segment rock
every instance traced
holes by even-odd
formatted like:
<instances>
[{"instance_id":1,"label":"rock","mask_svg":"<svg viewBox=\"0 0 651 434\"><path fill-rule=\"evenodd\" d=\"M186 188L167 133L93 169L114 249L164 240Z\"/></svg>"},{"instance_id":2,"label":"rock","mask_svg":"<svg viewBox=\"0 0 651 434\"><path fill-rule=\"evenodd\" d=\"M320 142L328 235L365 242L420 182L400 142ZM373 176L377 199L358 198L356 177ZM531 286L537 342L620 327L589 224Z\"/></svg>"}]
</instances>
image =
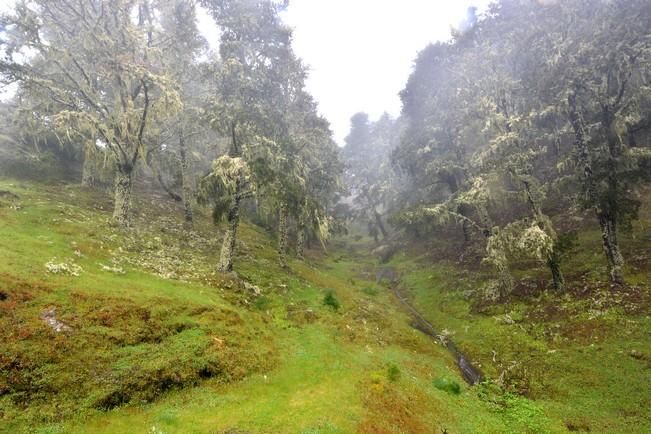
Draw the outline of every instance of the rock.
<instances>
[{"instance_id":1,"label":"rock","mask_svg":"<svg viewBox=\"0 0 651 434\"><path fill-rule=\"evenodd\" d=\"M262 295L262 290L257 286L249 283L245 281L243 281L244 286L245 290L246 290L252 293L256 296L258 296Z\"/></svg>"},{"instance_id":2,"label":"rock","mask_svg":"<svg viewBox=\"0 0 651 434\"><path fill-rule=\"evenodd\" d=\"M378 247L373 250L372 253L375 256L377 256L381 263L385 263L389 261L394 255L398 249L395 245L386 244Z\"/></svg>"},{"instance_id":3,"label":"rock","mask_svg":"<svg viewBox=\"0 0 651 434\"><path fill-rule=\"evenodd\" d=\"M18 200L19 198L19 196L9 191L5 190L0 190L0 197L6 198L14 200Z\"/></svg>"},{"instance_id":4,"label":"rock","mask_svg":"<svg viewBox=\"0 0 651 434\"><path fill-rule=\"evenodd\" d=\"M395 269L391 268L386 268L380 269L376 272L376 283L382 283L385 281L390 284L398 283L399 279L399 274Z\"/></svg>"}]
</instances>

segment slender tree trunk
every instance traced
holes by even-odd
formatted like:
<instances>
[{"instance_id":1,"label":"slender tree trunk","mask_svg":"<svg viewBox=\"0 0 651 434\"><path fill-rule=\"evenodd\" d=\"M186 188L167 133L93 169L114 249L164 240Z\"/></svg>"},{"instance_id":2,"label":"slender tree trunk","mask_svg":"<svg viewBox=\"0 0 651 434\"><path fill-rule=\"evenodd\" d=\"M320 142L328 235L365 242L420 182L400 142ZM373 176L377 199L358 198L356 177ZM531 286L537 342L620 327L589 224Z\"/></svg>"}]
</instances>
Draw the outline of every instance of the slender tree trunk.
<instances>
[{"instance_id":1,"label":"slender tree trunk","mask_svg":"<svg viewBox=\"0 0 651 434\"><path fill-rule=\"evenodd\" d=\"M297 230L296 253L297 259L304 261L304 253L306 238L305 216L304 213L301 213L298 218Z\"/></svg>"},{"instance_id":2,"label":"slender tree trunk","mask_svg":"<svg viewBox=\"0 0 651 434\"><path fill-rule=\"evenodd\" d=\"M233 271L233 259L236 243L237 231L239 223L240 199L236 196L233 201L228 213L228 227L223 240L217 271L221 273L227 273Z\"/></svg>"},{"instance_id":3,"label":"slender tree trunk","mask_svg":"<svg viewBox=\"0 0 651 434\"><path fill-rule=\"evenodd\" d=\"M375 221L381 233L382 233L383 239L387 239L388 234L386 230L382 221L381 214L379 213L375 210L373 210Z\"/></svg>"},{"instance_id":4,"label":"slender tree trunk","mask_svg":"<svg viewBox=\"0 0 651 434\"><path fill-rule=\"evenodd\" d=\"M288 236L288 224L287 205L284 201L280 203L279 212L278 235L278 256L281 267L287 267L287 260L286 256L287 252Z\"/></svg>"},{"instance_id":5,"label":"slender tree trunk","mask_svg":"<svg viewBox=\"0 0 651 434\"><path fill-rule=\"evenodd\" d=\"M188 170L188 165L185 142L182 132L179 139L180 158L182 185L182 198L184 209L184 219L186 228L192 229L193 225L192 196L192 188L191 188Z\"/></svg>"},{"instance_id":6,"label":"slender tree trunk","mask_svg":"<svg viewBox=\"0 0 651 434\"><path fill-rule=\"evenodd\" d=\"M551 252L548 253L547 264L551 272L554 289L559 292L565 292L565 281L560 266L560 256L556 250L557 236L550 220L543 213L539 204L532 194L530 182L524 181L523 182L528 203L535 220L538 225L553 241Z\"/></svg>"},{"instance_id":7,"label":"slender tree trunk","mask_svg":"<svg viewBox=\"0 0 651 434\"><path fill-rule=\"evenodd\" d=\"M84 146L83 153L82 172L81 187L91 187L95 186L96 182L96 175L97 169L95 160L91 152Z\"/></svg>"},{"instance_id":8,"label":"slender tree trunk","mask_svg":"<svg viewBox=\"0 0 651 434\"><path fill-rule=\"evenodd\" d=\"M116 224L120 226L128 226L129 224L133 179L133 175L134 169L130 166L119 166L116 172L114 196L114 206L113 219Z\"/></svg>"}]
</instances>

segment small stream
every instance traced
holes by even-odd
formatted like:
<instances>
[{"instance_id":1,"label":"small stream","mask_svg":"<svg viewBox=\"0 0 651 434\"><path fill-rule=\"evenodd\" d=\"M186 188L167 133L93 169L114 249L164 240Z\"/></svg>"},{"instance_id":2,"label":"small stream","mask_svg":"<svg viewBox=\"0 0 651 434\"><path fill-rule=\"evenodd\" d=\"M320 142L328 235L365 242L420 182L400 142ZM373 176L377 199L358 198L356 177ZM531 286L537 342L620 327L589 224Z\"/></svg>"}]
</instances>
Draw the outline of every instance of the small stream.
<instances>
[{"instance_id":1,"label":"small stream","mask_svg":"<svg viewBox=\"0 0 651 434\"><path fill-rule=\"evenodd\" d=\"M476 367L470 361L449 338L442 338L441 335L427 319L423 317L407 299L399 288L400 281L397 277L397 272L384 270L378 273L378 276L389 277L390 287L396 297L408 311L412 317L412 327L420 331L428 336L433 340L445 346L453 356L464 379L469 385L475 385L479 383L483 380L483 376L480 370Z\"/></svg>"}]
</instances>

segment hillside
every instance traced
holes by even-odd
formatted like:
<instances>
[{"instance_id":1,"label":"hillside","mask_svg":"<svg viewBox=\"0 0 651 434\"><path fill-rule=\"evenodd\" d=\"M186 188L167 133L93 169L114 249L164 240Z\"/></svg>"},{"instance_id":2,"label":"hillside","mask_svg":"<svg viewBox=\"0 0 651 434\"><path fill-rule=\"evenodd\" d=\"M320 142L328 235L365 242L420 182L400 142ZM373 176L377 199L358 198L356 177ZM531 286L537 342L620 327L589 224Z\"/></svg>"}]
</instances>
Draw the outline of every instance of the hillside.
<instances>
[{"instance_id":1,"label":"hillside","mask_svg":"<svg viewBox=\"0 0 651 434\"><path fill-rule=\"evenodd\" d=\"M649 288L645 285L612 296L593 285L575 289L560 299L544 294L513 299L510 303L475 312L462 294L480 283L481 275L456 269L454 264L422 265L424 259L399 254L390 265L400 272L414 303L435 326L446 330L490 378L515 386L510 392L492 383L471 387L464 383L449 352L410 326L410 319L387 287L376 283L377 260L360 252L364 242L340 240L327 254L311 250L307 263L292 262L289 274L278 266L270 238L264 231L246 223L238 249L239 275L223 277L213 272L220 230L203 217L196 232L181 231L180 212L150 193L141 192L134 229L112 229L104 195L68 185L46 185L4 178L0 211L2 342L0 374L1 432L79 433L163 432L167 433L238 432L564 432L568 430L603 432L648 431L649 377ZM593 263L576 256L576 268L588 272ZM641 270L638 279L643 282L649 270ZM323 303L330 290L334 296L328 304ZM639 248L649 242L639 238Z\"/></svg>"},{"instance_id":2,"label":"hillside","mask_svg":"<svg viewBox=\"0 0 651 434\"><path fill-rule=\"evenodd\" d=\"M220 277L212 271L219 232L205 218L196 234L184 234L167 204L150 195L138 202L137 225L127 232L109 227L106 201L101 194L66 185L46 185L5 178L0 218L2 317L0 432L150 432L217 432L236 430L259 432L424 432L445 429L472 431L479 426L493 426L496 432L506 429L499 410L464 385L449 354L409 326L408 317L398 309L389 291L375 284L372 262L363 265L333 250L325 257L315 251L307 264L292 262L289 275L278 267L270 238L252 225L245 225L239 250L239 277ZM459 396L436 389L431 382L442 377L462 386ZM326 292L332 290L342 306L337 310L323 303ZM360 266L370 271L366 277L359 276ZM517 432L521 422L515 419L510 426Z\"/></svg>"}]
</instances>

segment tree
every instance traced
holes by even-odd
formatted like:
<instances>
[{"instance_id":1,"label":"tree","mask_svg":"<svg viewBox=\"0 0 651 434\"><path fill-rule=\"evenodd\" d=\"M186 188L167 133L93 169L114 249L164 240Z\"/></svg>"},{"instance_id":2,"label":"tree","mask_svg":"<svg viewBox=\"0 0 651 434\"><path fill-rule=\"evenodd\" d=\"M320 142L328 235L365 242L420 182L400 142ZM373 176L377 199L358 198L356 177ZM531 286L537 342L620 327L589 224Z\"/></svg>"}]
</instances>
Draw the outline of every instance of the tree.
<instances>
[{"instance_id":1,"label":"tree","mask_svg":"<svg viewBox=\"0 0 651 434\"><path fill-rule=\"evenodd\" d=\"M28 3L18 3L13 14L2 17L2 24L8 36L2 47L3 55L0 66L4 81L17 82L25 89L36 90L58 105L53 117L54 121L63 128L89 138L95 137L111 154L115 163L114 220L118 225L128 225L134 172L146 151L145 133L154 120L166 117L180 108L181 103L174 81L160 67L160 52L156 47L153 25L153 5L150 1L123 0L70 2L65 0L35 0Z\"/></svg>"},{"instance_id":2,"label":"tree","mask_svg":"<svg viewBox=\"0 0 651 434\"><path fill-rule=\"evenodd\" d=\"M375 122L369 122L367 113L357 113L351 117L351 127L349 135L345 139L346 144L342 153L347 165L346 175L347 183L351 188L351 197L356 209L357 218L364 221L368 226L370 234L377 240L378 232L385 239L389 236L383 218L394 198L396 175L391 166L390 156L397 143L400 132L400 122L393 119L385 113Z\"/></svg>"},{"instance_id":3,"label":"tree","mask_svg":"<svg viewBox=\"0 0 651 434\"><path fill-rule=\"evenodd\" d=\"M314 215L314 204L308 179L314 167L314 152L320 152L322 142L331 142L328 126L316 114L316 106L304 87L306 70L291 48L291 30L281 21L279 14L286 6L284 2L262 1L240 1L216 0L204 2L222 30L220 51L221 63L215 67L215 96L211 106L212 124L221 133L229 136L231 141L230 156L243 158L248 164L258 203L271 214L277 214L278 228L278 258L281 265L286 266L290 217L308 220L310 212Z\"/></svg>"},{"instance_id":4,"label":"tree","mask_svg":"<svg viewBox=\"0 0 651 434\"><path fill-rule=\"evenodd\" d=\"M612 282L622 282L622 261L617 232L635 219L639 205L635 187L646 179L643 169L649 150L638 145L641 131L648 131L650 77L644 65L649 64L651 11L646 1L634 0L628 2L590 1L544 2L502 0L491 5L487 13L448 43L432 44L419 54L412 75L401 94L406 130L392 156L395 167L408 175L408 189L402 194L404 211L394 220L405 226L421 225L426 221L444 225L449 219L461 223L467 243L472 227L487 235L487 261L504 268L509 258L526 252L549 266L554 287L561 291L565 283L560 267L563 243L552 222L553 212L558 213L548 196L557 189L556 198L578 194L580 208L593 210L598 219ZM570 146L570 133L575 138Z\"/></svg>"},{"instance_id":5,"label":"tree","mask_svg":"<svg viewBox=\"0 0 651 434\"><path fill-rule=\"evenodd\" d=\"M278 144L275 140L279 129L283 128L284 105L277 99L280 88L284 83L279 77L280 71L275 67L284 65L290 50L290 30L281 24L278 14L282 6L270 1L256 2L249 1L241 2L225 0L204 1L222 31L220 50L221 62L213 64L215 93L210 105L211 125L219 132L230 137L229 160L223 160L219 167L226 167L229 173L238 173L241 179L246 172L247 182L231 182L232 188L222 190L226 195L218 199L228 204L229 227L233 229L225 237L218 271L226 272L232 269L232 255L235 244L236 229L239 222L239 208L241 200L252 196L254 191L264 197L265 187L272 185L278 164ZM280 207L281 216L284 208Z\"/></svg>"},{"instance_id":6,"label":"tree","mask_svg":"<svg viewBox=\"0 0 651 434\"><path fill-rule=\"evenodd\" d=\"M213 204L213 217L216 223L226 216L228 226L223 241L217 270L222 273L233 271L233 258L236 246L237 234L240 218L240 207L242 200L253 196L254 192L250 168L244 159L240 157L223 156L214 161L212 172L201 180L198 198L203 204Z\"/></svg>"},{"instance_id":7,"label":"tree","mask_svg":"<svg viewBox=\"0 0 651 434\"><path fill-rule=\"evenodd\" d=\"M158 167L154 166L159 182L175 201L182 202L185 226L192 229L193 223L192 203L193 199L193 182L192 159L193 153L200 150L203 155L201 159L210 161L207 157L216 153L218 149L211 149L204 144L211 141L213 145L217 140L214 134L210 134L210 128L206 126L203 111L204 98L209 91L199 59L207 50L207 43L199 31L196 20L196 5L194 1L182 0L166 0L157 3L160 11L158 21L165 38L160 45L162 51L165 68L179 85L179 92L184 104L183 109L178 111L175 115L163 121L157 130L161 133L154 139L151 155L158 160ZM181 191L180 195L173 191L164 178L164 171L179 180Z\"/></svg>"},{"instance_id":8,"label":"tree","mask_svg":"<svg viewBox=\"0 0 651 434\"><path fill-rule=\"evenodd\" d=\"M624 261L619 244L618 234L621 229L630 227L631 221L636 219L640 203L633 193L633 187L644 178L640 168L640 157L648 155L648 151L636 146L633 136L635 130L642 127L648 117L648 110L643 103L650 98L649 87L651 81L646 66L651 60L651 42L649 35L651 12L647 2L635 0L627 2L589 2L578 0L541 9L540 16L562 17L562 20L546 18L548 32L545 37L539 36L535 43L541 47L540 52L546 63L544 71L548 77L555 77L551 95L556 105L563 107L566 117L568 130L574 135L574 150L565 160L565 167L575 167L575 178L581 187L577 203L584 209L591 209L598 221L611 282L619 284L624 283L623 270Z\"/></svg>"}]
</instances>

